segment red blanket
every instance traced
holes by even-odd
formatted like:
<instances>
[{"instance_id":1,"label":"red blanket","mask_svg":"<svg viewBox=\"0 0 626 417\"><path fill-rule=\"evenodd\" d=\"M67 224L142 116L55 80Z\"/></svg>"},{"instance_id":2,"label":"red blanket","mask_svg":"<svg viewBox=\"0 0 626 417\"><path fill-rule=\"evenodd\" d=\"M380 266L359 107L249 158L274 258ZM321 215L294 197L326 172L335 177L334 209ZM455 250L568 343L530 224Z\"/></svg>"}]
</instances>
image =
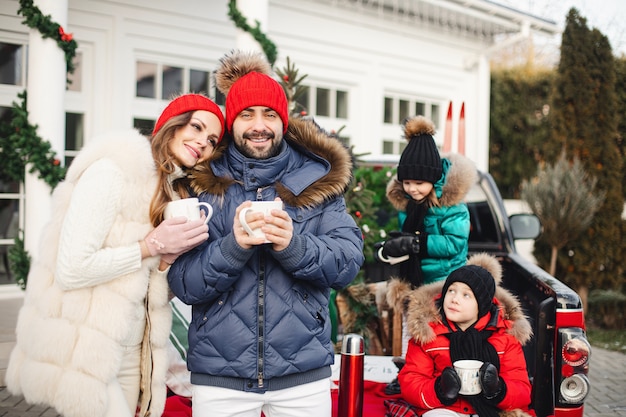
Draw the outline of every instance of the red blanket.
<instances>
[{"instance_id":1,"label":"red blanket","mask_svg":"<svg viewBox=\"0 0 626 417\"><path fill-rule=\"evenodd\" d=\"M363 417L384 417L386 412L384 400L392 398L399 398L399 395L391 396L384 394L384 388L388 384L370 381L364 381ZM168 398L166 403L165 410L161 417L191 417L191 399L174 395ZM338 389L331 390L332 402L332 413L333 417L337 417L337 411Z\"/></svg>"}]
</instances>

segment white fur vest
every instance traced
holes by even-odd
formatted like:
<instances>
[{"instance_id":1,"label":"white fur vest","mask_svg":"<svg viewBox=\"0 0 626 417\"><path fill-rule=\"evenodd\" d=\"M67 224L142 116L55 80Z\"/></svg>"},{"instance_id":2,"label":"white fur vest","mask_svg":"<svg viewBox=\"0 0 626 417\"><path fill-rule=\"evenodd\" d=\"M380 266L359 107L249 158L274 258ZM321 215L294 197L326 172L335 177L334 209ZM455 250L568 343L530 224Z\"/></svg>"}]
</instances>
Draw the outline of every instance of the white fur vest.
<instances>
[{"instance_id":1,"label":"white fur vest","mask_svg":"<svg viewBox=\"0 0 626 417\"><path fill-rule=\"evenodd\" d=\"M132 327L129 312L145 303L147 307L148 326L142 356L142 370L151 369L152 375L142 375L142 410L150 402L149 411L152 416L161 416L164 407L166 392L164 381L167 367L166 347L171 324L171 312L168 302L168 290L166 274L157 272L158 258L145 258L137 270L91 287L64 291L55 281L55 273L61 228L74 188L84 171L96 161L105 159L113 163L124 176L121 204L115 216L115 220L104 242L105 247L131 246L142 239L152 228L148 214L150 202L156 185L155 168L148 140L135 131L125 131L106 135L88 144L72 163L65 180L54 190L51 220L42 232L39 254L35 256L30 269L24 303L20 311L16 330L17 342L9 361L6 380L10 393L24 395L27 402L52 406L66 417L103 416L108 404L107 385L116 378L122 355L121 341ZM98 227L98 221L94 219L94 227Z\"/></svg>"}]
</instances>

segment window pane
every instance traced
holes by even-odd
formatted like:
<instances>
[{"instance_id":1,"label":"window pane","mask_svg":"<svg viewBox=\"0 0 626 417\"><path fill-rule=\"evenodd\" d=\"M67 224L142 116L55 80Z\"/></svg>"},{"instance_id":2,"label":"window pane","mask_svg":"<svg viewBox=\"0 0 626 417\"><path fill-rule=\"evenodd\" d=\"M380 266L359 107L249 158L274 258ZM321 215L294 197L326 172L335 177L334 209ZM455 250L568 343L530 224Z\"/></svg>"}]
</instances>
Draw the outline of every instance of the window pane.
<instances>
[{"instance_id":1,"label":"window pane","mask_svg":"<svg viewBox=\"0 0 626 417\"><path fill-rule=\"evenodd\" d=\"M410 116L409 101L405 100L400 100L399 103L399 114L398 123L402 124L404 120Z\"/></svg>"},{"instance_id":2,"label":"window pane","mask_svg":"<svg viewBox=\"0 0 626 417\"><path fill-rule=\"evenodd\" d=\"M0 122L5 123L9 123L12 119L12 111L10 107L2 106L0 106Z\"/></svg>"},{"instance_id":3,"label":"window pane","mask_svg":"<svg viewBox=\"0 0 626 417\"><path fill-rule=\"evenodd\" d=\"M149 137L152 133L156 120L150 119L140 119L137 118L133 119L133 127L137 129L141 134Z\"/></svg>"},{"instance_id":4,"label":"window pane","mask_svg":"<svg viewBox=\"0 0 626 417\"><path fill-rule=\"evenodd\" d=\"M206 71L195 70L191 69L190 72L190 84L189 91L191 92L208 94L209 90L209 73Z\"/></svg>"},{"instance_id":5,"label":"window pane","mask_svg":"<svg viewBox=\"0 0 626 417\"><path fill-rule=\"evenodd\" d=\"M336 94L337 98L336 103L336 118L347 119L348 117L348 96L347 92L343 91L337 91Z\"/></svg>"},{"instance_id":6,"label":"window pane","mask_svg":"<svg viewBox=\"0 0 626 417\"><path fill-rule=\"evenodd\" d=\"M70 91L82 91L82 53L77 53L73 59L74 67L74 71L72 74L68 73L68 79L72 82L66 88Z\"/></svg>"},{"instance_id":7,"label":"window pane","mask_svg":"<svg viewBox=\"0 0 626 417\"><path fill-rule=\"evenodd\" d=\"M393 99L388 97L385 97L384 102L384 123L389 123L389 124L393 122Z\"/></svg>"},{"instance_id":8,"label":"window pane","mask_svg":"<svg viewBox=\"0 0 626 417\"><path fill-rule=\"evenodd\" d=\"M83 147L84 141L84 118L83 114L75 113L66 113L66 130L64 163L66 167L69 167L74 158L78 153L79 150Z\"/></svg>"},{"instance_id":9,"label":"window pane","mask_svg":"<svg viewBox=\"0 0 626 417\"><path fill-rule=\"evenodd\" d=\"M0 179L0 193L19 193L20 184L18 181L4 182L10 180L6 179L4 180Z\"/></svg>"},{"instance_id":10,"label":"window pane","mask_svg":"<svg viewBox=\"0 0 626 417\"><path fill-rule=\"evenodd\" d=\"M12 44L0 42L0 84L17 85L23 85L22 74L22 64L24 51L24 47L21 45Z\"/></svg>"},{"instance_id":11,"label":"window pane","mask_svg":"<svg viewBox=\"0 0 626 417\"><path fill-rule=\"evenodd\" d=\"M440 110L440 106L435 104L434 103L431 107L431 119L435 125L435 126L439 125Z\"/></svg>"},{"instance_id":12,"label":"window pane","mask_svg":"<svg viewBox=\"0 0 626 417\"><path fill-rule=\"evenodd\" d=\"M156 98L156 87L155 83L157 70L157 65L152 63L137 62L136 87L137 90L136 95L137 97Z\"/></svg>"},{"instance_id":13,"label":"window pane","mask_svg":"<svg viewBox=\"0 0 626 417\"><path fill-rule=\"evenodd\" d=\"M15 238L18 233L18 200L14 199L0 199L0 239L6 239Z\"/></svg>"},{"instance_id":14,"label":"window pane","mask_svg":"<svg viewBox=\"0 0 626 417\"><path fill-rule=\"evenodd\" d=\"M421 102L416 102L415 105L415 115L420 115L425 116L425 104Z\"/></svg>"},{"instance_id":15,"label":"window pane","mask_svg":"<svg viewBox=\"0 0 626 417\"><path fill-rule=\"evenodd\" d=\"M180 95L182 93L183 85L183 72L182 68L165 66L163 68L163 85L162 89L163 89L161 98L169 100L176 96Z\"/></svg>"},{"instance_id":16,"label":"window pane","mask_svg":"<svg viewBox=\"0 0 626 417\"><path fill-rule=\"evenodd\" d=\"M383 142L383 154L393 154L394 152L394 143L395 142L386 140L384 141Z\"/></svg>"},{"instance_id":17,"label":"window pane","mask_svg":"<svg viewBox=\"0 0 626 417\"><path fill-rule=\"evenodd\" d=\"M317 102L316 107L316 115L321 116L330 116L330 90L322 88L317 88L316 93L316 98Z\"/></svg>"},{"instance_id":18,"label":"window pane","mask_svg":"<svg viewBox=\"0 0 626 417\"><path fill-rule=\"evenodd\" d=\"M84 125L83 121L84 119L83 114L75 113L66 113L66 127L65 150L76 151L80 150L83 146L84 140Z\"/></svg>"},{"instance_id":19,"label":"window pane","mask_svg":"<svg viewBox=\"0 0 626 417\"><path fill-rule=\"evenodd\" d=\"M216 104L220 105L221 106L225 106L225 96L216 86L214 89L214 95Z\"/></svg>"},{"instance_id":20,"label":"window pane","mask_svg":"<svg viewBox=\"0 0 626 417\"><path fill-rule=\"evenodd\" d=\"M295 99L296 104L295 108L295 112L299 114L303 112L308 113L309 106L310 88L307 86L302 86L301 92L299 94Z\"/></svg>"}]
</instances>

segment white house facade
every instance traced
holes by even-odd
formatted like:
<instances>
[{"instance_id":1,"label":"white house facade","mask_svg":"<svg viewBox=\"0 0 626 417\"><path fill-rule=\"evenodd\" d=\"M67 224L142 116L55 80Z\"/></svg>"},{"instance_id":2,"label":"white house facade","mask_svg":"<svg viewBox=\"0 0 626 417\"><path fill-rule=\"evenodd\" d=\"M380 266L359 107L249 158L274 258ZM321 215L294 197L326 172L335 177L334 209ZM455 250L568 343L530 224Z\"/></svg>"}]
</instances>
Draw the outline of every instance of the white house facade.
<instances>
[{"instance_id":1,"label":"white house facade","mask_svg":"<svg viewBox=\"0 0 626 417\"><path fill-rule=\"evenodd\" d=\"M404 147L400 122L409 115L423 114L436 122L438 144L443 147L446 136L453 151L462 145L465 153L482 169L488 168L490 61L491 54L537 32L550 37L560 32L556 24L485 0L238 0L237 7L253 27L257 20L262 30L277 47L278 55L274 68L284 68L288 58L305 78L308 93L299 103L326 130L340 131L340 136L357 154L398 155ZM0 0L0 118L6 120L11 106L21 91L28 90L29 116L43 138L49 141L66 165L89 139L105 131L134 127L148 129L172 96L187 91L204 92L218 100L211 75L222 55L233 49L261 49L251 36L237 28L228 15L229 0L195 0L176 2L161 0L40 0L33 2L77 40L76 71L71 76L72 84L65 88L65 57L54 41L42 39L39 33L23 24L19 0ZM0 184L0 253L3 257L18 229L25 230L26 249L34 256L49 204L49 188L30 173L24 184ZM463 125L459 125L461 107L465 116Z\"/></svg>"}]
</instances>

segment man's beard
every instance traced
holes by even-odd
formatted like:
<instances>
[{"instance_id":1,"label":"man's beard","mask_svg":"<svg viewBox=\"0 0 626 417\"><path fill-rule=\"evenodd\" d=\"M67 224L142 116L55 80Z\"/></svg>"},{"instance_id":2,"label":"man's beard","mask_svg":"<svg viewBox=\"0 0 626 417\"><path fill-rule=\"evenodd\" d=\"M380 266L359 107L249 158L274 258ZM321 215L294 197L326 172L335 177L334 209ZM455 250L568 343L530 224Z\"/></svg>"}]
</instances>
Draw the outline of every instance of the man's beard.
<instances>
[{"instance_id":1,"label":"man's beard","mask_svg":"<svg viewBox=\"0 0 626 417\"><path fill-rule=\"evenodd\" d=\"M241 138L243 139L235 140L235 144L238 150L246 157L254 159L267 159L279 154L281 145L282 138L276 139L272 131L265 131L263 132L253 134L249 133L244 133ZM266 149L259 149L251 146L249 140L252 138L258 138L261 137L269 140L272 145Z\"/></svg>"}]
</instances>

